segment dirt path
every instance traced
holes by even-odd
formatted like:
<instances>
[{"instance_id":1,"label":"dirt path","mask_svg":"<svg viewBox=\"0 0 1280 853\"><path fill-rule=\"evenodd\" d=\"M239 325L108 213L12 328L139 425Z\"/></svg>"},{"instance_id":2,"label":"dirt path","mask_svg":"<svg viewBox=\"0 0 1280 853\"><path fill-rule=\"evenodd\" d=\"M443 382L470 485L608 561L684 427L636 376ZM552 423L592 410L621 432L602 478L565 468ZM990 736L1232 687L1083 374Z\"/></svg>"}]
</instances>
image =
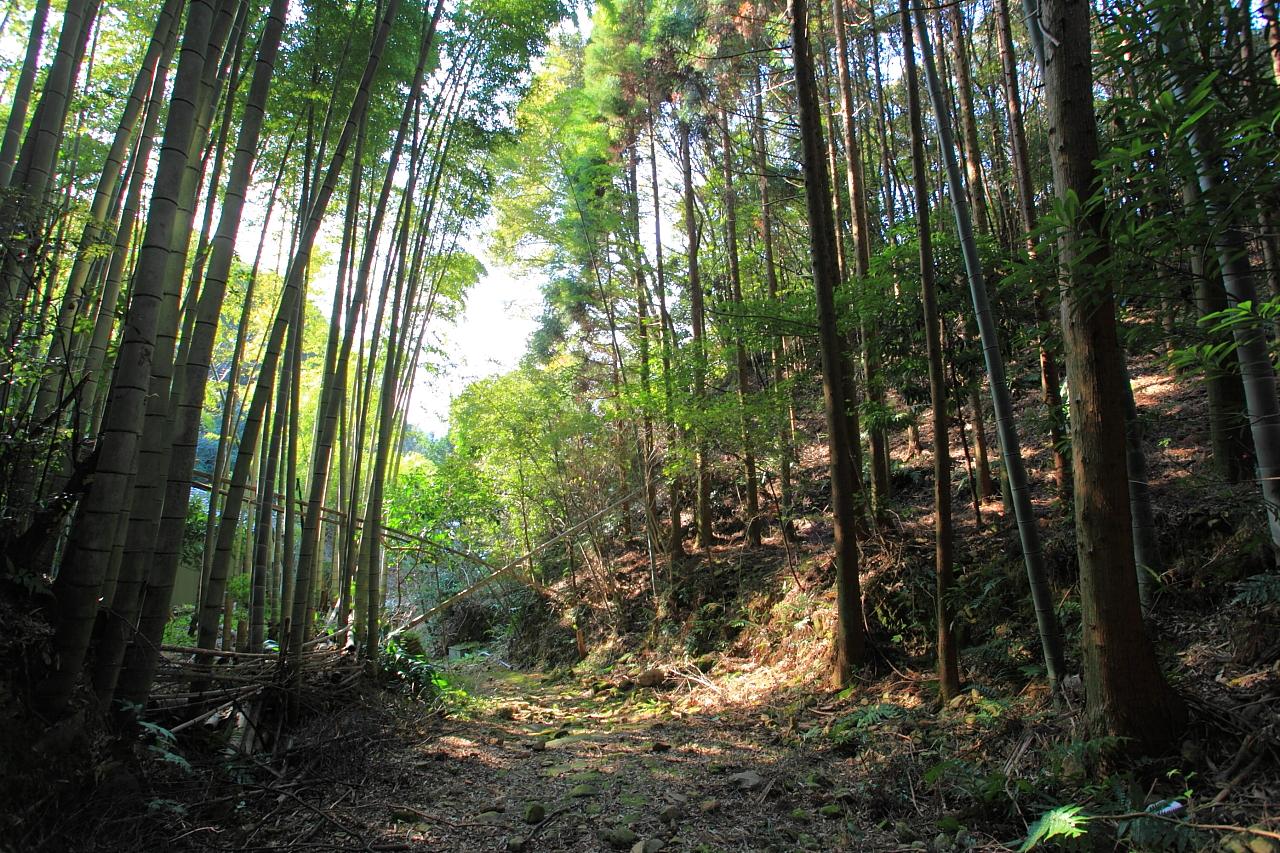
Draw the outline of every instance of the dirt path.
<instances>
[{"instance_id":1,"label":"dirt path","mask_svg":"<svg viewBox=\"0 0 1280 853\"><path fill-rule=\"evenodd\" d=\"M877 841L854 828L833 778L849 760L805 753L780 742L767 727L740 714L707 716L681 713L660 689L595 689L576 680L510 671L491 663L460 666L448 675L471 696L466 712L445 720L402 758L425 777L420 784L400 784L381 847L392 850L393 839L403 842L400 849L593 851L606 850L730 851L891 849L896 846L888 837Z\"/></svg>"}]
</instances>

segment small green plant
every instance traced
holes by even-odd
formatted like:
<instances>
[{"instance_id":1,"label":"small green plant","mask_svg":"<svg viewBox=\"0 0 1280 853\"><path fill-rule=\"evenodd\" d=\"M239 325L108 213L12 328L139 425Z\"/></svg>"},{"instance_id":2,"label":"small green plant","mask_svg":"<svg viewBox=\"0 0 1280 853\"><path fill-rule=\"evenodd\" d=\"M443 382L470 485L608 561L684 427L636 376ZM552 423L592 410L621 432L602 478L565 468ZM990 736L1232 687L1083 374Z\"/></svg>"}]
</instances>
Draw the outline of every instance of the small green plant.
<instances>
[{"instance_id":1,"label":"small green plant","mask_svg":"<svg viewBox=\"0 0 1280 853\"><path fill-rule=\"evenodd\" d=\"M1236 584L1236 594L1232 600L1232 604L1255 608L1264 607L1270 605L1280 604L1280 574L1268 573L1261 573L1244 579Z\"/></svg>"},{"instance_id":2,"label":"small green plant","mask_svg":"<svg viewBox=\"0 0 1280 853\"><path fill-rule=\"evenodd\" d=\"M1102 737L1072 740L1049 749L1048 756L1054 774L1062 776L1084 776L1090 768L1095 767L1104 756L1115 753L1124 740L1114 736L1100 736Z\"/></svg>"},{"instance_id":3,"label":"small green plant","mask_svg":"<svg viewBox=\"0 0 1280 853\"><path fill-rule=\"evenodd\" d=\"M859 708L839 719L826 730L825 735L835 747L843 747L855 746L867 730L876 725L904 715L903 707L890 703L877 703ZM804 737L808 739L824 732L816 728L805 733Z\"/></svg>"},{"instance_id":4,"label":"small green plant","mask_svg":"<svg viewBox=\"0 0 1280 853\"><path fill-rule=\"evenodd\" d=\"M412 644L391 636L381 647L379 659L379 672L385 682L420 701L431 703L437 703L449 689L449 683L420 651L420 643L416 652L412 648Z\"/></svg>"},{"instance_id":5,"label":"small green plant","mask_svg":"<svg viewBox=\"0 0 1280 853\"><path fill-rule=\"evenodd\" d=\"M164 761L175 765L187 772L191 772L193 768L187 760L177 752L176 738L171 731L153 722L139 719L138 724L144 731L144 737L150 740L146 745L146 749Z\"/></svg>"},{"instance_id":6,"label":"small green plant","mask_svg":"<svg viewBox=\"0 0 1280 853\"><path fill-rule=\"evenodd\" d=\"M932 786L945 781L953 788L963 793L992 814L1010 811L1014 800L1029 792L1029 783L1022 779L1012 780L1001 770L985 771L981 765L957 759L946 759L928 768L922 778L925 783Z\"/></svg>"},{"instance_id":7,"label":"small green plant","mask_svg":"<svg viewBox=\"0 0 1280 853\"><path fill-rule=\"evenodd\" d=\"M1018 850L1022 853L1035 849L1045 842L1055 839L1065 840L1082 838L1087 831L1086 824L1091 817L1083 812L1083 806L1070 804L1055 807L1046 812L1028 828L1028 834Z\"/></svg>"},{"instance_id":8,"label":"small green plant","mask_svg":"<svg viewBox=\"0 0 1280 853\"><path fill-rule=\"evenodd\" d=\"M1117 824L1117 840L1126 840L1137 850L1170 851L1186 851L1207 849L1211 844L1211 839L1206 833L1171 819L1183 811L1182 803L1169 800L1161 800L1143 809L1153 817L1142 816L1121 821Z\"/></svg>"},{"instance_id":9,"label":"small green plant","mask_svg":"<svg viewBox=\"0 0 1280 853\"><path fill-rule=\"evenodd\" d=\"M190 631L191 619L195 609L193 605L185 605L176 609L173 617L165 626L162 637L162 643L169 645L176 645L181 646L190 644Z\"/></svg>"}]
</instances>

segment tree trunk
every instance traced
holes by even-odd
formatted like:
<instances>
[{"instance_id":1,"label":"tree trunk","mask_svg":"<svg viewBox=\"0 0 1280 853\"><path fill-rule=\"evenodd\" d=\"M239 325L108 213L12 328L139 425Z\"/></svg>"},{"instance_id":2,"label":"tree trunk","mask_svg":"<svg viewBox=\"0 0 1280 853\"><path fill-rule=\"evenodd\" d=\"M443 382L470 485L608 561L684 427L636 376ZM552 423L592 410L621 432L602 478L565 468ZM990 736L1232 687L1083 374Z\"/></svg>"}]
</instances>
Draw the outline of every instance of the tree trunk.
<instances>
[{"instance_id":1,"label":"tree trunk","mask_svg":"<svg viewBox=\"0 0 1280 853\"><path fill-rule=\"evenodd\" d=\"M1269 357L1263 322L1256 318L1251 322L1236 322L1233 328L1257 462L1259 481L1273 546L1280 548L1280 403L1277 399L1275 371ZM1243 232L1222 204L1221 158L1216 155L1214 142L1200 121L1187 128L1187 142L1195 165L1205 211L1212 234L1225 289L1231 303L1256 305L1257 293ZM1175 97L1183 101L1192 87L1189 73L1183 64L1186 53L1185 38L1177 24L1162 26L1157 18L1156 26L1163 37L1166 55L1170 61L1170 85Z\"/></svg>"},{"instance_id":2,"label":"tree trunk","mask_svg":"<svg viewBox=\"0 0 1280 853\"><path fill-rule=\"evenodd\" d=\"M959 693L959 666L949 601L953 586L953 530L951 506L951 463L949 442L947 390L943 364L941 331L935 286L921 109L908 0L901 0L900 5L905 73L911 131L911 144L921 275L921 296L924 318L931 404L931 421L933 433L935 523L935 615L937 638L937 668L941 698L947 703Z\"/></svg>"},{"instance_id":3,"label":"tree trunk","mask_svg":"<svg viewBox=\"0 0 1280 853\"><path fill-rule=\"evenodd\" d=\"M1263 0L1261 7L1261 13L1264 18L1267 42L1274 77L1277 83L1280 83L1280 17L1277 13L1277 5L1276 0Z\"/></svg>"},{"instance_id":4,"label":"tree trunk","mask_svg":"<svg viewBox=\"0 0 1280 853\"><path fill-rule=\"evenodd\" d=\"M1017 205L1030 256L1036 257L1038 249L1034 235L1037 222L1023 112L1007 0L995 0L996 30L1002 66L1002 84L1008 116L1010 155L1017 197ZM1051 321L1047 310L1045 294L1037 288L1034 298L1035 317L1039 326L1039 355L1042 394L1049 418L1050 441L1054 464L1054 481L1061 500L1065 503L1069 501L1072 489L1070 465L1064 450L1066 436L1058 365L1048 341L1051 334Z\"/></svg>"},{"instance_id":5,"label":"tree trunk","mask_svg":"<svg viewBox=\"0 0 1280 853\"><path fill-rule=\"evenodd\" d=\"M190 344L186 346L174 406L165 471L163 504L154 538L154 551L137 636L127 656L118 694L122 701L140 704L145 701L154 672L159 642L168 617L184 533L209 367L243 209L257 151L269 89L288 6L287 0L273 0L260 41L257 61L247 97L204 286L196 309ZM202 631L213 632L216 615L205 608L202 614ZM203 622L207 615L211 623L206 627ZM228 392L227 407L234 396Z\"/></svg>"},{"instance_id":6,"label":"tree trunk","mask_svg":"<svg viewBox=\"0 0 1280 853\"><path fill-rule=\"evenodd\" d=\"M149 44L127 100L105 160L64 291L57 321L53 330L47 360L50 365L64 364L61 372L48 374L42 382L35 406L35 420L44 421L54 409L64 388L74 384L69 356L73 348L74 322L81 313L85 286L96 259L93 250L101 239L103 231L111 226L109 215L133 135L144 110L161 58L171 53L182 7L182 0L167 0L154 26Z\"/></svg>"},{"instance_id":7,"label":"tree trunk","mask_svg":"<svg viewBox=\"0 0 1280 853\"><path fill-rule=\"evenodd\" d=\"M676 446L680 438L680 431L674 417L674 391L672 369L672 360L676 353L677 344L673 325L667 309L665 268L662 238L662 202L658 176L656 135L652 109L648 113L650 176L651 193L654 208L655 274L655 288L658 300L661 337L665 412L667 420L668 454ZM665 550L670 562L684 555L680 500L680 476L674 471L668 475L668 497L670 522Z\"/></svg>"},{"instance_id":8,"label":"tree trunk","mask_svg":"<svg viewBox=\"0 0 1280 853\"><path fill-rule=\"evenodd\" d=\"M55 583L58 622L55 631L56 665L39 689L40 703L49 713L60 714L65 707L84 659L122 513L129 496L126 489L138 470L138 448L151 376L151 361L164 291L172 233L179 210L179 198L194 138L199 87L214 11L209 0L192 0L166 125L165 141L157 170L148 221L117 361L112 403L106 413L93 486L84 499Z\"/></svg>"},{"instance_id":9,"label":"tree trunk","mask_svg":"<svg viewBox=\"0 0 1280 853\"><path fill-rule=\"evenodd\" d=\"M859 366L854 356L861 348L865 357L865 348L857 333L851 330L847 335L844 350L845 363L841 373L844 401L842 408L846 422L845 431L849 438L848 446L859 498L864 498L862 478L863 460L861 442L860 410L861 404L858 382ZM849 267L843 235L843 200L835 177L840 169L837 140L840 132L836 119L833 99L827 96L823 100L828 133L826 151L826 170L830 181L835 260L841 286L849 284ZM825 90L829 90L834 77L830 69L829 51L823 42L821 17L822 7L818 6L819 25L818 52L821 57L822 81ZM877 470L874 454L870 472L874 480ZM864 357L862 365L864 373L868 363Z\"/></svg>"},{"instance_id":10,"label":"tree trunk","mask_svg":"<svg viewBox=\"0 0 1280 853\"><path fill-rule=\"evenodd\" d=\"M740 411L740 421L746 491L746 528L745 539L747 547L760 547L763 523L760 512L757 474L750 415L748 405L750 363L740 327L735 333L736 386ZM737 203L733 177L733 154L728 112L722 111L721 122L726 240L726 248L731 298L737 311L742 312L743 301L739 263L739 251L737 229Z\"/></svg>"},{"instance_id":11,"label":"tree trunk","mask_svg":"<svg viewBox=\"0 0 1280 853\"><path fill-rule=\"evenodd\" d=\"M850 208L850 231L853 241L853 286L860 290L865 288L870 262L870 230L861 150L857 135L844 12L844 0L832 0L837 66L836 72L841 105L846 177ZM890 496L890 463L887 435L884 427L873 424L869 432L871 460L871 496L877 515ZM874 323L868 323L862 316L859 326L867 395L871 401L881 407L885 405L885 396L879 380L879 360ZM852 440L856 442L859 438L855 431Z\"/></svg>"},{"instance_id":12,"label":"tree trunk","mask_svg":"<svg viewBox=\"0 0 1280 853\"><path fill-rule=\"evenodd\" d=\"M1062 316L1072 397L1070 406L1083 631L1082 650L1088 717L1097 732L1129 738L1147 748L1161 748L1175 739L1185 724L1185 707L1163 679L1142 622L1128 514L1128 486L1118 473L1125 470L1125 399L1123 353L1118 342L1114 297L1104 280L1090 275L1087 269L1107 258L1101 207L1096 204L1098 143L1094 110L1090 42L1090 6L1083 0L1042 0L1042 19L1029 22L1034 30L1043 24L1046 35L1044 75L1050 132L1049 140L1056 192L1064 205L1083 204L1084 212L1060 235L1059 246L1063 269Z\"/></svg>"},{"instance_id":13,"label":"tree trunk","mask_svg":"<svg viewBox=\"0 0 1280 853\"><path fill-rule=\"evenodd\" d=\"M172 452L173 394L182 391L174 386L175 350L181 288L195 212L201 168L195 156L189 157L177 199L177 213L173 221L168 255L164 262L162 297L151 355L151 381L144 405L145 415L137 450L137 474L128 492L131 502L121 510L121 521L125 526L124 554L119 566L120 595L111 597L118 579L115 565L103 585L103 599L114 602L111 611L123 624L117 638L124 639L138 611L140 591L151 576L166 491L165 478ZM218 7L206 49L208 60L204 63L192 152L200 149L208 131L207 116L212 107L205 99L213 99L212 81L222 43L231 30L238 4L225 2ZM115 647L111 661L113 668L99 667L95 675L104 683L104 705L113 691L122 650ZM117 388L113 386L108 404L111 408Z\"/></svg>"},{"instance_id":14,"label":"tree trunk","mask_svg":"<svg viewBox=\"0 0 1280 853\"><path fill-rule=\"evenodd\" d=\"M261 455L257 494L256 518L251 530L252 541L250 613L250 651L258 652L262 649L265 638L267 588L271 565L274 561L273 551L279 537L273 535L275 512L275 495L281 447L285 426L289 371L286 367L285 377L278 385L276 397L277 403L273 412L267 412L263 434L264 449ZM291 329L290 338L296 333ZM291 357L292 349L286 359Z\"/></svg>"},{"instance_id":15,"label":"tree trunk","mask_svg":"<svg viewBox=\"0 0 1280 853\"><path fill-rule=\"evenodd\" d=\"M162 112L162 103L173 53L177 44L177 31L170 33L169 42L157 68L148 103L146 117L129 167L128 184L113 247L99 298L92 332L83 355L83 383L79 396L90 414L86 434L96 434L100 426L103 407L99 392L108 385L99 382L105 371L107 349L112 339L117 309L135 230L155 138Z\"/></svg>"},{"instance_id":16,"label":"tree trunk","mask_svg":"<svg viewBox=\"0 0 1280 853\"><path fill-rule=\"evenodd\" d=\"M753 127L757 161L763 260L767 294L770 300L777 300L779 295L772 220L773 212L769 183L770 177L766 134L763 92L765 80L753 76L755 110ZM782 536L789 541L794 537L794 522L791 516L793 500L793 489L791 472L794 447L788 430L784 429L779 439L779 456L780 490L778 512ZM786 340L781 333L775 337L771 355L772 365L772 380L775 392L783 388Z\"/></svg>"},{"instance_id":17,"label":"tree trunk","mask_svg":"<svg viewBox=\"0 0 1280 853\"><path fill-rule=\"evenodd\" d=\"M37 0L27 38L27 46L5 127L3 139L0 143L0 190L9 186L25 124L36 77L49 9L49 0Z\"/></svg>"},{"instance_id":18,"label":"tree trunk","mask_svg":"<svg viewBox=\"0 0 1280 853\"><path fill-rule=\"evenodd\" d=\"M706 390L706 377L705 308L699 266L700 229L696 214L696 206L692 176L692 152L690 144L690 127L685 121L679 121L678 128L683 183L684 223L687 237L688 287L692 314L694 394L695 406L700 408L705 404ZM695 521L698 548L709 549L713 541L710 499L710 479L707 467L707 448L703 424L695 425L696 445L695 449L696 481Z\"/></svg>"},{"instance_id":19,"label":"tree trunk","mask_svg":"<svg viewBox=\"0 0 1280 853\"><path fill-rule=\"evenodd\" d=\"M952 63L964 151L964 163L968 196L974 224L977 233L985 236L991 233L984 182L978 131L973 99L973 86L970 72L964 14L959 3L953 3L946 6L947 19L950 27Z\"/></svg>"},{"instance_id":20,"label":"tree trunk","mask_svg":"<svg viewBox=\"0 0 1280 853\"><path fill-rule=\"evenodd\" d=\"M633 136L628 145L626 172L628 233L626 239L628 246L624 257L631 265L637 303L637 347L638 369L643 402L640 413L642 433L639 450L639 464L643 487L646 536L649 547L651 577L656 577L652 545L659 538L656 477L656 452L652 415L650 409L652 367L650 329L650 299L644 271L645 261L640 240L640 228L637 139Z\"/></svg>"},{"instance_id":21,"label":"tree trunk","mask_svg":"<svg viewBox=\"0 0 1280 853\"><path fill-rule=\"evenodd\" d=\"M1214 467L1228 483L1243 482L1251 473L1253 452L1242 383L1239 375L1233 368L1210 370L1205 380L1208 409L1208 422ZM1228 309L1228 297L1214 263L1208 256L1201 245L1191 247L1189 260L1192 275L1195 280L1196 306L1201 317ZM1183 197L1186 214L1194 219L1204 216L1199 184L1192 178L1183 183Z\"/></svg>"},{"instance_id":22,"label":"tree trunk","mask_svg":"<svg viewBox=\"0 0 1280 853\"><path fill-rule=\"evenodd\" d=\"M244 496L244 487L260 430L264 410L272 391L286 331L296 314L316 238L326 209L344 166L348 151L369 100L374 76L379 68L392 24L399 8L400 0L388 0L370 46L367 61L341 133L333 151L323 182L317 190L300 233L297 248L289 262L279 306L263 351L263 357L253 397L250 403L221 521L214 563L205 600L205 608L216 607L216 595L227 582L227 559ZM290 647L300 648L305 632L305 626L293 625L290 631ZM294 597L307 600L311 591L298 588Z\"/></svg>"},{"instance_id":23,"label":"tree trunk","mask_svg":"<svg viewBox=\"0 0 1280 853\"><path fill-rule=\"evenodd\" d=\"M858 551L855 535L857 509L855 482L844 411L842 342L837 328L834 293L840 279L835 250L836 234L824 148L821 115L810 47L807 0L791 0L791 27L809 228L810 250L817 305L832 496L838 623L833 641L835 679L843 685L851 679L854 667L865 663L867 651L858 569Z\"/></svg>"},{"instance_id":24,"label":"tree trunk","mask_svg":"<svg viewBox=\"0 0 1280 853\"><path fill-rule=\"evenodd\" d=\"M325 357L324 380L316 415L318 427L313 448L309 497L303 519L296 574L311 573L316 557L321 511L323 507L331 462L334 436L345 404L349 365L357 326L367 300L368 284L376 251L376 236L381 232L397 166L418 96L439 17L442 12L442 3L436 3L431 21L421 38L411 97L407 99L390 155L387 171L367 231L367 243L356 278L341 342L337 339L336 327L331 326ZM344 581L339 592L339 625L346 626L349 584ZM353 472L349 521L354 536L355 484L359 478L358 472ZM344 572L350 573L355 568L348 552L343 559ZM339 301L335 297L333 318L338 316ZM354 430L354 442L359 445L362 433ZM292 602L284 601L281 606L289 607ZM359 118L363 128L363 115Z\"/></svg>"}]
</instances>

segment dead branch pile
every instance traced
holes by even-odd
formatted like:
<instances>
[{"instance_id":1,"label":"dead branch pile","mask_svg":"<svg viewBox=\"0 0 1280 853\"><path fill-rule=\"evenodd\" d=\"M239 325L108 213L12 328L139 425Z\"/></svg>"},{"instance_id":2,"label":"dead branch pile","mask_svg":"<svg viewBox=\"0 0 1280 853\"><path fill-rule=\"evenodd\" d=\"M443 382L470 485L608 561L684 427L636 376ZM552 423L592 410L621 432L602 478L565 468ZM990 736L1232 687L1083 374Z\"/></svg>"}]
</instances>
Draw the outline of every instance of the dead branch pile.
<instances>
[{"instance_id":1,"label":"dead branch pile","mask_svg":"<svg viewBox=\"0 0 1280 853\"><path fill-rule=\"evenodd\" d=\"M236 733L231 742L240 752L248 754L266 749L279 742L287 696L287 676L282 660L278 653L250 653L163 645L161 664L147 715L174 734L200 724L215 730L229 727ZM296 702L303 713L323 711L358 686L365 669L349 651L328 642L303 650L296 663L302 673Z\"/></svg>"}]
</instances>

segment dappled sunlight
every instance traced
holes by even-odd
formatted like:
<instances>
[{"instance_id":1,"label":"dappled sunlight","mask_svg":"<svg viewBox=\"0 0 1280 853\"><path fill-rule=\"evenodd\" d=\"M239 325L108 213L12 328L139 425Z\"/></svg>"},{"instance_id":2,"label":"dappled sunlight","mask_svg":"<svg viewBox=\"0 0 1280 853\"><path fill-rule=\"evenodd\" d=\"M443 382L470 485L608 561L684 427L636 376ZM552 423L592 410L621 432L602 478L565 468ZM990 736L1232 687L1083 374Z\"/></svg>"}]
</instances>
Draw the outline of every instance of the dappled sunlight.
<instances>
[{"instance_id":1,"label":"dappled sunlight","mask_svg":"<svg viewBox=\"0 0 1280 853\"><path fill-rule=\"evenodd\" d=\"M671 677L660 688L596 689L599 680L560 671L551 676L529 677L480 663L454 663L449 678L466 685L470 698L467 709L417 750L449 770L432 799L449 801L454 813L474 816L449 823L451 849L482 849L501 833L531 825L521 819L533 800L557 819L541 831L547 849L596 849L601 833L624 826L638 835L682 843L747 844L762 831L784 840L805 829L834 849L851 843L839 820L814 824L818 808L803 809L790 791L804 791L802 783L810 769L772 726L758 719L770 709L770 694L757 685L752 702L745 697L717 708L699 708L688 683ZM432 840L440 830L421 820L393 828L388 837ZM722 690L736 690L764 673L743 671L720 680ZM437 813L428 802L403 802L403 815ZM826 795L813 789L820 806Z\"/></svg>"}]
</instances>

